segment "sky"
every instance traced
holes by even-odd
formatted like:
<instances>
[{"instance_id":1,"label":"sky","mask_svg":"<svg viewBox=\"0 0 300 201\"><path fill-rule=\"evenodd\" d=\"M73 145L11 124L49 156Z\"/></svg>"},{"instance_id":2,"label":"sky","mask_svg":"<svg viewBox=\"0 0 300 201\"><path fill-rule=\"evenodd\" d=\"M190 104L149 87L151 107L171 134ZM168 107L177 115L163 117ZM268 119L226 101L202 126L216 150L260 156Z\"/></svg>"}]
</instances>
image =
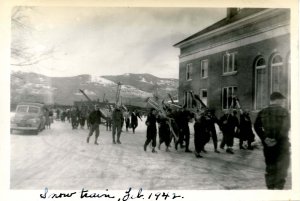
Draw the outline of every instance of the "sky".
<instances>
[{"instance_id":1,"label":"sky","mask_svg":"<svg viewBox=\"0 0 300 201\"><path fill-rule=\"evenodd\" d=\"M74 76L82 74L103 75L118 75L128 73L149 73L162 78L178 78L179 54L179 49L172 46L173 45L195 33L220 20L225 17L226 12L226 8L147 8L125 7L34 7L26 8L22 7L19 11L23 17L23 23L29 28L21 29L12 28L12 40L17 41L11 46L18 45L25 46L26 51L38 58L39 62L32 65L22 66L11 65L13 70L19 70L29 72L34 72L50 76L60 77L65 76ZM45 56L39 56L50 49L54 50ZM12 63L18 63L18 59L12 58Z\"/></svg>"}]
</instances>

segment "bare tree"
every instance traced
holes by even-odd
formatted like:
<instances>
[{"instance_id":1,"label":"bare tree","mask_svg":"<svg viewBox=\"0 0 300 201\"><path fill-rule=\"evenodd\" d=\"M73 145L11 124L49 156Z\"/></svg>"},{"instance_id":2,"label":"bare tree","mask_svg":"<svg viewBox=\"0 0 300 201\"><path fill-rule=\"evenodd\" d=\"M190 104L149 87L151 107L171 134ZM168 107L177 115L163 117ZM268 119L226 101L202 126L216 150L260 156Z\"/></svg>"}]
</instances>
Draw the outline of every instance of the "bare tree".
<instances>
[{"instance_id":1,"label":"bare tree","mask_svg":"<svg viewBox=\"0 0 300 201\"><path fill-rule=\"evenodd\" d=\"M54 51L53 47L39 51L39 52L34 51L35 46L33 42L35 41L32 36L32 32L36 30L31 26L30 21L28 14L30 12L34 12L34 7L29 7L19 6L13 8L11 18L12 35L11 48L11 55L12 61L11 65L18 66L28 66L39 63L41 61L47 59L51 57ZM29 45L28 42L32 42Z\"/></svg>"}]
</instances>

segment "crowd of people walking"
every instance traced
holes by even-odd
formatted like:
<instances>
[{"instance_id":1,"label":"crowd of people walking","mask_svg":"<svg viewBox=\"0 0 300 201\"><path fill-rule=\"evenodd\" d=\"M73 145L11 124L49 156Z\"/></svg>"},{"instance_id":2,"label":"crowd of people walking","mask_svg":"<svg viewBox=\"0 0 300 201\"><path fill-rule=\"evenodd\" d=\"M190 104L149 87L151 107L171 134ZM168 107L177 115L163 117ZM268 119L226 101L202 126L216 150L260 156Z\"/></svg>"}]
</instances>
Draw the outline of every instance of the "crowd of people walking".
<instances>
[{"instance_id":1,"label":"crowd of people walking","mask_svg":"<svg viewBox=\"0 0 300 201\"><path fill-rule=\"evenodd\" d=\"M252 142L253 144L255 137L250 116L248 110L234 109L225 110L223 115L218 119L215 115L214 110L206 108L192 112L184 108L177 110L173 110L169 108L164 112L151 109L146 121L147 127L147 131L146 140L144 146L145 152L150 142L152 142L152 152L156 153L155 149L156 145L156 134L157 132L155 123L157 122L159 126L159 148L164 141L168 152L172 138L171 129L177 133L178 139L174 138L175 148L179 145L183 148L183 141L185 141L185 152L191 152L189 148L190 132L188 124L193 118L195 120L194 127L194 145L195 149L194 153L197 158L202 158L201 153L206 153L205 146L212 137L215 153L221 153L218 149L218 141L215 127L219 126L223 136L220 146L221 150L226 147L226 152L230 154L234 154L233 145L235 137L239 138L239 148L242 150L246 149L253 150ZM290 162L290 144L289 140L290 118L288 110L284 108L285 102L285 98L280 92L273 92L270 96L270 105L258 113L254 123L254 129L262 143L266 166L266 172L265 176L267 189L283 189L284 187ZM246 140L247 146L243 146Z\"/></svg>"},{"instance_id":2,"label":"crowd of people walking","mask_svg":"<svg viewBox=\"0 0 300 201\"><path fill-rule=\"evenodd\" d=\"M163 143L168 153L170 149L173 140L175 150L183 149L187 153L194 153L196 158L203 158L203 153L207 153L205 147L212 137L214 152L220 155L220 149L224 149L229 154L234 154L234 137L239 139L238 146L240 150L248 149L253 151L253 143L255 140L255 133L261 139L266 166L266 184L269 189L283 189L290 159L289 145L289 132L290 122L288 110L284 109L282 101L286 98L281 94L275 91L270 97L271 102L270 106L259 112L253 125L251 120L249 110L240 108L236 109L232 108L225 110L223 115L219 118L215 115L215 111L206 107L201 109L194 110L190 110L184 107L178 108L167 107L162 110L155 108L151 108L144 123L147 125L145 142L143 146L145 152L150 145L152 153L157 153L156 146L160 150ZM103 122L106 126L106 131L112 131L112 144L121 144L121 135L125 124L125 132L128 132L131 128L134 135L139 121L144 121L137 110L129 110L125 107L117 105L106 108L105 113L101 111L98 105L95 105L92 111L87 108L72 107L71 109L57 110L54 115L52 110L46 109L45 114L47 127L49 128L54 119L59 119L63 122L67 121L71 123L71 129L84 128L86 124L89 130L86 141L88 144L91 138L95 134L94 144L98 146L98 140L100 132L99 126ZM194 151L190 151L190 122L194 122ZM223 137L219 145L218 135L216 129L221 131ZM158 147L157 144L157 133L158 135Z\"/></svg>"}]
</instances>

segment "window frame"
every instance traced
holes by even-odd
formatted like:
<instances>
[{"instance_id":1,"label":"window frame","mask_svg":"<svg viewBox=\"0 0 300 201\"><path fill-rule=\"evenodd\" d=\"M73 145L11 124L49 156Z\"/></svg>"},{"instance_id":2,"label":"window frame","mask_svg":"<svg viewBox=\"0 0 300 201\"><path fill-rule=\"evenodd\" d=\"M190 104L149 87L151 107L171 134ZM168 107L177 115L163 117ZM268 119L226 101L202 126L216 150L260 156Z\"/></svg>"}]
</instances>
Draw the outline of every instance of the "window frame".
<instances>
[{"instance_id":1,"label":"window frame","mask_svg":"<svg viewBox=\"0 0 300 201\"><path fill-rule=\"evenodd\" d=\"M185 104L187 108L191 108L192 106L192 99L189 91L184 91L184 106Z\"/></svg>"},{"instance_id":2,"label":"window frame","mask_svg":"<svg viewBox=\"0 0 300 201\"><path fill-rule=\"evenodd\" d=\"M235 74L237 73L236 56L238 52L236 51L234 52L227 52L223 54L223 72L222 70L223 75L230 75ZM225 59L225 58L229 58L230 59ZM226 68L226 72L225 70Z\"/></svg>"},{"instance_id":3,"label":"window frame","mask_svg":"<svg viewBox=\"0 0 300 201\"><path fill-rule=\"evenodd\" d=\"M258 74L257 71L260 70L265 69L266 72L267 70L267 62L265 58L261 56L257 58L255 62L255 75L253 76L255 76L254 80L255 78L254 82L255 80L254 89L255 90L254 97L254 109L256 110L263 109L261 108L258 109L257 106L258 108L257 101L257 90L258 90L257 86L258 82L257 84L258 80L257 79ZM258 63L262 58L264 61L264 65L258 65ZM267 71L266 74L267 76Z\"/></svg>"},{"instance_id":4,"label":"window frame","mask_svg":"<svg viewBox=\"0 0 300 201\"><path fill-rule=\"evenodd\" d=\"M274 54L270 61L270 67L271 71L270 76L270 80L271 84L270 88L271 92L270 90L271 93L274 92L273 89L274 88L273 83L273 71L274 69L272 68L277 67L279 67L279 71L280 69L279 73L280 75L280 73L284 67L283 58L280 54L276 53L278 54ZM279 63L273 63L274 59L278 56L281 58L281 62ZM279 84L279 89L280 87L280 80L278 80Z\"/></svg>"},{"instance_id":5,"label":"window frame","mask_svg":"<svg viewBox=\"0 0 300 201\"><path fill-rule=\"evenodd\" d=\"M202 100L204 104L206 104L207 107L208 105L208 92L207 88L202 88L204 89L200 89L200 93L199 96L201 100ZM203 101L204 97L203 96L203 92L206 91L206 98L205 96L206 100L207 101Z\"/></svg>"},{"instance_id":6,"label":"window frame","mask_svg":"<svg viewBox=\"0 0 300 201\"><path fill-rule=\"evenodd\" d=\"M188 63L187 65L186 63L186 73L185 71L186 75L186 81L188 81L192 80L192 67L193 67L192 63Z\"/></svg>"},{"instance_id":7,"label":"window frame","mask_svg":"<svg viewBox=\"0 0 300 201\"><path fill-rule=\"evenodd\" d=\"M207 59L203 59L205 60L201 60L200 63L200 78L203 79L208 78L208 74L209 60ZM204 63L207 63L206 69L203 67L205 67ZM204 70L204 73L202 73L202 70ZM206 71L206 76L205 74Z\"/></svg>"},{"instance_id":8,"label":"window frame","mask_svg":"<svg viewBox=\"0 0 300 201\"><path fill-rule=\"evenodd\" d=\"M222 109L225 110L230 108L229 101L229 96L230 98L229 92L229 88L234 89L231 91L236 92L230 95L232 96L233 95L237 95L238 87L236 86L230 85L232 86L227 86L222 88L222 98L221 96L222 104ZM226 106L228 107L224 107L224 91L225 87L227 91L226 98L227 98L226 102ZM237 89L235 90L234 90L235 87Z\"/></svg>"}]
</instances>

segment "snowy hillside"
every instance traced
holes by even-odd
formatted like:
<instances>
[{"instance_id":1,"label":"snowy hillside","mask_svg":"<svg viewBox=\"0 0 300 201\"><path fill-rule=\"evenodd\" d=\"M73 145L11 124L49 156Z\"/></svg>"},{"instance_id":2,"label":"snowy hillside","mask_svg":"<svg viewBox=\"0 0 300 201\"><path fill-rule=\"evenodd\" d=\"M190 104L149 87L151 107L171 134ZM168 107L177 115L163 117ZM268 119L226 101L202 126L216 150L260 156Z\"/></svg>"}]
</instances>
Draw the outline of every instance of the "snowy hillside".
<instances>
[{"instance_id":1,"label":"snowy hillside","mask_svg":"<svg viewBox=\"0 0 300 201\"><path fill-rule=\"evenodd\" d=\"M167 97L167 93L177 94L178 80L174 79L158 78L149 74L128 74L113 76L83 75L80 75L72 77L49 77L34 73L27 73L18 71L18 72L11 72L11 103L17 103L21 101L38 101L50 104L55 104L53 103L68 105L72 105L74 101L86 100L85 98L79 90L80 89L84 90L87 95L93 100L101 100L105 99L110 102L114 102L117 89L117 83L120 82L122 83L121 91L120 95L124 103L138 105L144 104L145 99L152 96L154 92L158 92L162 96Z\"/></svg>"}]
</instances>

